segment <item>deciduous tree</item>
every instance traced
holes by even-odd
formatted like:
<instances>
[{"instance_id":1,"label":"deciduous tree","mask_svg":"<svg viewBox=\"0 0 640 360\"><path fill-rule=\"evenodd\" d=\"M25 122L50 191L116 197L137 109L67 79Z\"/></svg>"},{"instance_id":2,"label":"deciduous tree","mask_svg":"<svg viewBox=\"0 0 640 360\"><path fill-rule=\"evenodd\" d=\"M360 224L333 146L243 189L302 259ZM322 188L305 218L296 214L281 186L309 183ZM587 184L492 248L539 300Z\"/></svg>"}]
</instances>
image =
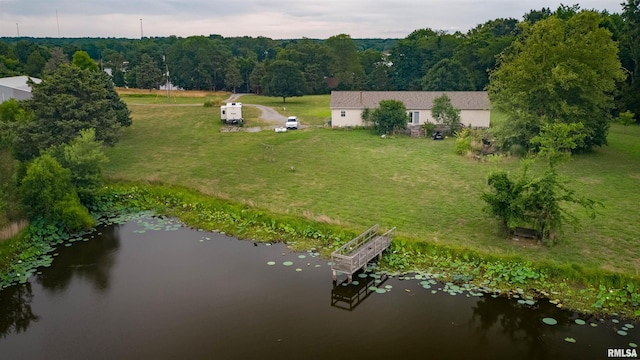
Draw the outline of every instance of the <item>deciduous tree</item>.
<instances>
[{"instance_id":1,"label":"deciduous tree","mask_svg":"<svg viewBox=\"0 0 640 360\"><path fill-rule=\"evenodd\" d=\"M410 120L405 105L401 101L395 100L383 100L379 102L379 107L368 112L368 120L373 123L374 127L379 134L390 134L406 128L407 124Z\"/></svg>"},{"instance_id":2,"label":"deciduous tree","mask_svg":"<svg viewBox=\"0 0 640 360\"><path fill-rule=\"evenodd\" d=\"M304 91L306 86L303 74L297 67L296 64L290 61L281 60L277 60L267 66L265 71L265 75L262 80L262 83L264 94L268 96L282 97L284 103L287 97L294 97L304 95Z\"/></svg>"},{"instance_id":3,"label":"deciduous tree","mask_svg":"<svg viewBox=\"0 0 640 360\"><path fill-rule=\"evenodd\" d=\"M99 68L97 64L89 55L86 51L76 51L73 56L72 63L79 68L97 72Z\"/></svg>"},{"instance_id":4,"label":"deciduous tree","mask_svg":"<svg viewBox=\"0 0 640 360\"><path fill-rule=\"evenodd\" d=\"M98 191L103 182L102 173L104 165L108 160L102 149L102 143L95 140L95 130L91 128L86 130L81 130L80 135L67 144L63 144L49 149L45 152L55 158L62 166L70 171L72 184L75 188L81 203L87 206L92 204Z\"/></svg>"},{"instance_id":5,"label":"deciduous tree","mask_svg":"<svg viewBox=\"0 0 640 360\"><path fill-rule=\"evenodd\" d=\"M460 129L461 125L460 109L455 108L452 104L450 98L446 94L442 94L442 95L434 99L431 112L432 117L437 124L443 125L449 128L450 132L454 132Z\"/></svg>"},{"instance_id":6,"label":"deciduous tree","mask_svg":"<svg viewBox=\"0 0 640 360\"><path fill-rule=\"evenodd\" d=\"M538 21L533 25L524 22L523 33L501 57L499 67L490 74L489 94L494 108L506 113L509 118L505 123L510 125L495 134L499 137L521 141L520 145L529 148L531 138L539 133L542 125L549 123L583 123L585 138L576 151L586 151L605 144L610 120L610 109L614 106L613 97L617 83L624 78L617 54L617 47L609 31L599 26L601 18L599 14L589 11L583 11L564 20L554 16ZM517 133L527 128L527 133L521 136ZM504 143L507 148L514 144Z\"/></svg>"},{"instance_id":7,"label":"deciduous tree","mask_svg":"<svg viewBox=\"0 0 640 360\"><path fill-rule=\"evenodd\" d=\"M428 91L468 91L473 90L473 85L470 80L468 72L459 62L449 59L443 59L432 67L428 71L424 78L423 86L423 90Z\"/></svg>"},{"instance_id":8,"label":"deciduous tree","mask_svg":"<svg viewBox=\"0 0 640 360\"><path fill-rule=\"evenodd\" d=\"M26 174L22 179L20 185L20 192L23 202L28 214L31 218L42 217L48 220L63 223L71 232L90 228L94 223L86 208L81 205L76 192L71 182L71 175L69 170L64 168L50 155L45 154L27 165Z\"/></svg>"}]
</instances>

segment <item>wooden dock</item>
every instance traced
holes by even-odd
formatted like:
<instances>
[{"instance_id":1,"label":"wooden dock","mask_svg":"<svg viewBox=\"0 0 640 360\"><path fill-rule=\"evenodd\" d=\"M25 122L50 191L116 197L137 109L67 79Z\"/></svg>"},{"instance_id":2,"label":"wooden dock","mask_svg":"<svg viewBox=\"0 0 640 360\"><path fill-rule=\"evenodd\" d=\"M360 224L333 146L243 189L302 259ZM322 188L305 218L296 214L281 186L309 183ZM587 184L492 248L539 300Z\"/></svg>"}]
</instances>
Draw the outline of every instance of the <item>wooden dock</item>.
<instances>
[{"instance_id":1,"label":"wooden dock","mask_svg":"<svg viewBox=\"0 0 640 360\"><path fill-rule=\"evenodd\" d=\"M332 253L332 264L333 280L336 281L338 273L342 273L347 274L349 283L352 281L352 277L355 272L360 269L365 269L368 262L375 258L376 256L381 257L382 252L389 246L396 231L395 227L381 235L379 233L379 225L376 224Z\"/></svg>"}]
</instances>

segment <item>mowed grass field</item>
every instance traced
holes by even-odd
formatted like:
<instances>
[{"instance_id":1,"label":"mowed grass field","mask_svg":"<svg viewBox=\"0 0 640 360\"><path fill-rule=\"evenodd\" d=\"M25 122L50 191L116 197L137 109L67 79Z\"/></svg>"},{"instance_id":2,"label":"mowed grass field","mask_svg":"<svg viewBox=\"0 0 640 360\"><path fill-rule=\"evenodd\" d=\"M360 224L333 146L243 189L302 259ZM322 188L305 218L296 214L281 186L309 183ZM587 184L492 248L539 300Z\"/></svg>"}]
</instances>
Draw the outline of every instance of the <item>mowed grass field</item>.
<instances>
[{"instance_id":1,"label":"mowed grass field","mask_svg":"<svg viewBox=\"0 0 640 360\"><path fill-rule=\"evenodd\" d=\"M208 194L285 214L293 214L363 230L378 222L384 229L396 226L400 235L419 241L426 241L501 256L518 256L534 262L547 262L620 272L635 276L640 274L639 242L640 220L636 207L640 200L640 127L613 126L609 138L610 145L587 155L576 156L562 171L573 180L571 185L577 192L602 202L604 206L595 220L588 219L581 212L576 213L583 219L583 227L575 232L569 227L560 244L550 248L533 243L514 241L499 232L495 220L485 215L480 194L487 189L486 178L490 171L500 167L517 173L519 166L518 159L506 159L499 162L479 162L453 153L454 139L436 141L399 136L383 139L366 130L338 130L315 128L279 133L273 131L222 133L218 107L186 106L148 103L131 107L134 124L125 130L119 143L106 151L111 160L106 169L106 175L113 180L161 182L186 186ZM303 124L323 124L329 115L329 95L288 99L283 111L281 99L247 96L239 100L245 103L259 103L274 107L284 115L297 115ZM127 103L138 100L124 96ZM265 150L265 145L272 146L273 152Z\"/></svg>"}]
</instances>

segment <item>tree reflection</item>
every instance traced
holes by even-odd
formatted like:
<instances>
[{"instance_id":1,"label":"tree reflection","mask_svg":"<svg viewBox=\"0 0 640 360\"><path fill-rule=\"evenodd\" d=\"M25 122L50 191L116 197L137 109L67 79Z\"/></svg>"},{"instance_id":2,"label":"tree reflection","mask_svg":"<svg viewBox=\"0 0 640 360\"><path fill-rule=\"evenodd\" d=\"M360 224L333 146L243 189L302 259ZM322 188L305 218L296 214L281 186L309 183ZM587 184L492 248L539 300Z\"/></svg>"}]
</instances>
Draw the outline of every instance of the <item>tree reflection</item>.
<instances>
[{"instance_id":1,"label":"tree reflection","mask_svg":"<svg viewBox=\"0 0 640 360\"><path fill-rule=\"evenodd\" d=\"M11 286L0 291L0 337L4 338L10 334L23 332L28 328L32 321L36 321L40 318L33 313L31 306L33 295L30 282L22 285Z\"/></svg>"},{"instance_id":2,"label":"tree reflection","mask_svg":"<svg viewBox=\"0 0 640 360\"><path fill-rule=\"evenodd\" d=\"M489 342L490 333L499 333L506 336L513 341L526 344L528 350L528 354L531 358L546 359L551 357L552 355L545 339L548 334L566 330L569 325L561 325L570 323L571 313L557 308L545 301L540 301L532 308L518 304L514 299L484 297L478 301L474 307L471 322L475 327L475 332L479 333L480 346ZM543 317L551 317L558 320L558 325L552 326L546 325L541 321Z\"/></svg>"},{"instance_id":3,"label":"tree reflection","mask_svg":"<svg viewBox=\"0 0 640 360\"><path fill-rule=\"evenodd\" d=\"M100 227L101 235L95 235L95 239L91 239L87 242L74 243L71 247L61 250L53 262L52 266L37 277L36 281L48 290L56 292L64 290L68 285L74 276L84 279L93 284L96 289L102 291L108 289L110 272L114 262L114 251L120 247L120 241L117 231L118 226Z\"/></svg>"}]
</instances>

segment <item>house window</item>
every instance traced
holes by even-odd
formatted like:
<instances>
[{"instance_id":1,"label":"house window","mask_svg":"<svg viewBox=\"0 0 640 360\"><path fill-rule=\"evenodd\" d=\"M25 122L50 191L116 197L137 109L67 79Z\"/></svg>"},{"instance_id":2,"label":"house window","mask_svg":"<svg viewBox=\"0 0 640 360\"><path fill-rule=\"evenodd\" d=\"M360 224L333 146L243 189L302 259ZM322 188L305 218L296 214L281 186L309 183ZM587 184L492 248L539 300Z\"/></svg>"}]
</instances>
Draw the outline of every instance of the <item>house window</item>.
<instances>
[{"instance_id":1,"label":"house window","mask_svg":"<svg viewBox=\"0 0 640 360\"><path fill-rule=\"evenodd\" d=\"M412 113L412 124L416 125L419 124L419 117L420 113L417 111L416 111Z\"/></svg>"},{"instance_id":2,"label":"house window","mask_svg":"<svg viewBox=\"0 0 640 360\"><path fill-rule=\"evenodd\" d=\"M344 110L342 110L340 114L341 117L346 117L346 111Z\"/></svg>"}]
</instances>

